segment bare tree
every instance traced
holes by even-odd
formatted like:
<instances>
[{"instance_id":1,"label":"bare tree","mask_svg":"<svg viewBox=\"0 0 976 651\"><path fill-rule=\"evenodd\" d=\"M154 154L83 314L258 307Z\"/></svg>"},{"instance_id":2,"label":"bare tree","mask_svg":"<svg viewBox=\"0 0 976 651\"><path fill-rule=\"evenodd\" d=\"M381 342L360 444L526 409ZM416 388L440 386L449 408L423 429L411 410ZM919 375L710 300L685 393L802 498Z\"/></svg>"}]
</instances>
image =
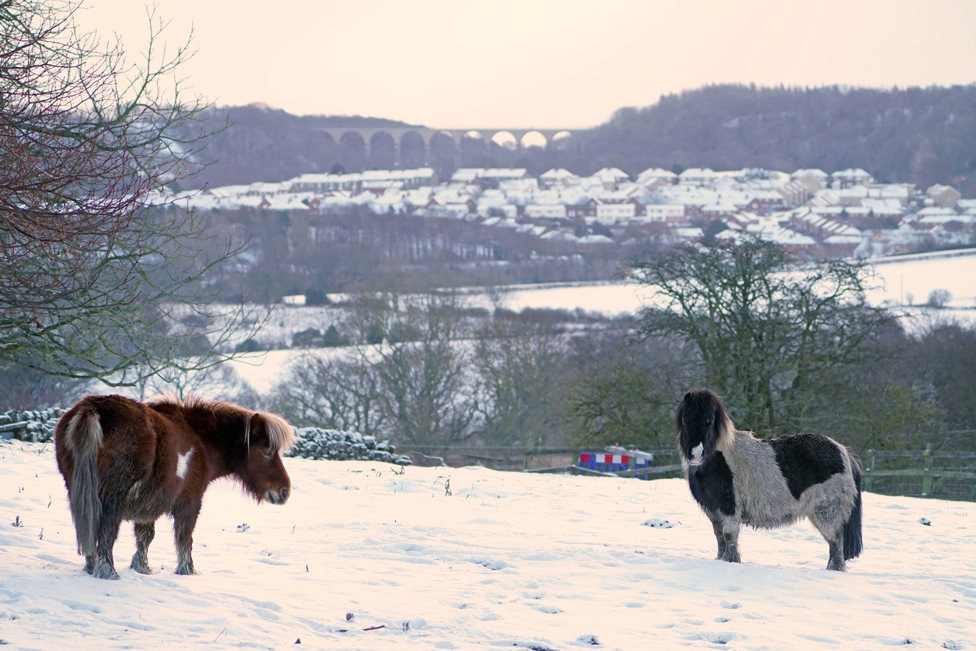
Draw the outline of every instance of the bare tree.
<instances>
[{"instance_id":1,"label":"bare tree","mask_svg":"<svg viewBox=\"0 0 976 651\"><path fill-rule=\"evenodd\" d=\"M868 343L896 318L885 309L868 306L865 295L869 271L859 264L838 260L812 262L802 266L779 244L750 237L741 242L717 241L699 246L684 245L633 265L633 275L656 289L664 304L643 309L638 332L645 337L673 338L693 346L704 367L703 377L710 386L724 395L738 425L765 430L795 429L810 404L822 399L829 378L836 377L839 370L856 366L874 353Z\"/></svg>"},{"instance_id":2,"label":"bare tree","mask_svg":"<svg viewBox=\"0 0 976 651\"><path fill-rule=\"evenodd\" d=\"M372 295L361 295L347 325L365 345L354 348L359 358L358 369L368 368L376 374L378 405L388 436L399 443L445 448L471 436L476 403L476 379L468 370L469 352L463 339L466 333L462 302L456 294L432 291L422 294L404 295L394 291Z\"/></svg>"},{"instance_id":3,"label":"bare tree","mask_svg":"<svg viewBox=\"0 0 976 651\"><path fill-rule=\"evenodd\" d=\"M191 367L213 363L209 354L178 362L187 353L184 339L172 329L171 306L186 305L204 311L211 298L198 281L233 252L229 245L213 258L203 257L204 223L194 214L166 208L161 188L181 175L204 134L193 131L194 120L205 106L199 97L185 99L177 70L190 54L186 47L168 53L158 45L164 24L150 13L151 36L141 64L130 64L119 41L103 46L94 34L81 33L74 23L75 0L0 0L0 364L15 364L68 378L98 378L113 384L126 384L173 364ZM232 328L209 333L210 353L222 344Z\"/></svg>"},{"instance_id":4,"label":"bare tree","mask_svg":"<svg viewBox=\"0 0 976 651\"><path fill-rule=\"evenodd\" d=\"M543 325L495 321L480 331L473 346L473 364L478 374L481 397L478 403L483 429L479 434L487 443L497 446L517 445L523 447L541 447L564 444L563 406L566 400L566 379L569 374L568 349L564 336Z\"/></svg>"},{"instance_id":5,"label":"bare tree","mask_svg":"<svg viewBox=\"0 0 976 651\"><path fill-rule=\"evenodd\" d=\"M279 385L271 399L271 408L297 425L356 431L365 435L382 436L387 435L383 427L386 420L380 406L380 390L378 374L365 357L350 350L326 358L312 353L306 354L292 365L287 380Z\"/></svg>"}]
</instances>

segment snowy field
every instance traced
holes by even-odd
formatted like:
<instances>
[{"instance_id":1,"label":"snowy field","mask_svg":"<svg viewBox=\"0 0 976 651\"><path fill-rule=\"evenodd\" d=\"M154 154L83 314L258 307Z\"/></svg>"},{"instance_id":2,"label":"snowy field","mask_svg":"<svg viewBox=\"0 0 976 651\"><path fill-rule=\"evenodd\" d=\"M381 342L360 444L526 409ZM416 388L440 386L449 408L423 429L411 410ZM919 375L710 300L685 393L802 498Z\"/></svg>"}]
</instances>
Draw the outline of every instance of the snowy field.
<instances>
[{"instance_id":1,"label":"snowy field","mask_svg":"<svg viewBox=\"0 0 976 651\"><path fill-rule=\"evenodd\" d=\"M286 459L295 492L286 506L254 505L231 483L218 483L208 492L195 534L196 576L177 576L169 519L160 520L149 558L155 574L144 577L126 568L135 544L127 522L115 549L120 581L98 581L85 574L78 556L64 489L50 445L0 442L0 643L15 649L55 650L253 648L370 649L679 649L879 649L910 644L919 649L976 649L976 505L865 494L865 551L844 574L825 571L827 546L809 524L768 532L744 531L740 541L744 563L735 565L714 561L715 544L709 523L695 505L684 482L501 473L480 468L407 468L401 476L386 464Z\"/></svg>"}]
</instances>

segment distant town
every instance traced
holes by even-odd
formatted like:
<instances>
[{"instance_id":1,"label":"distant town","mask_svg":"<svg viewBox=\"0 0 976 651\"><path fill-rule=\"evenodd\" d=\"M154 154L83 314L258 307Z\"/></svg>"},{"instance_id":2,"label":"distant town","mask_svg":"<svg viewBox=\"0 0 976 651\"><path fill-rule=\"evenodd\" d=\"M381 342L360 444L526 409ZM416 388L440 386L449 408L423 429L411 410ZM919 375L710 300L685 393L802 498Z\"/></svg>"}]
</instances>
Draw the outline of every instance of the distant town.
<instances>
[{"instance_id":1,"label":"distant town","mask_svg":"<svg viewBox=\"0 0 976 651\"><path fill-rule=\"evenodd\" d=\"M820 257L872 257L970 245L976 242L976 199L965 199L953 186L935 185L923 189L909 183L877 183L864 169L847 169L829 174L818 169L800 169L791 173L761 169L715 171L705 168L689 168L678 172L652 167L632 178L617 168L605 168L586 178L556 167L534 177L523 168L460 168L447 181L440 181L432 168L400 170L376 170L347 174L304 174L280 183L261 182L160 195L152 201L198 211L247 209L337 214L359 206L377 214L456 219L582 245L613 244L637 232L667 245L710 237L735 238L751 233L780 243L790 250Z\"/></svg>"}]
</instances>

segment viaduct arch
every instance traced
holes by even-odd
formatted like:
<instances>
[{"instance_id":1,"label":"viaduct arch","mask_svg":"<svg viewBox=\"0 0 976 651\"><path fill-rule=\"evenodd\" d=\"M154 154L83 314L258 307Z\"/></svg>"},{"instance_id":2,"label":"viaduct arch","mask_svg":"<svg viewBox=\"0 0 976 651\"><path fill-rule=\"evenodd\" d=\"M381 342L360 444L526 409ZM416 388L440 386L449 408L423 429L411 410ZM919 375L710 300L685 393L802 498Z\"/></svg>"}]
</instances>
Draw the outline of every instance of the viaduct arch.
<instances>
[{"instance_id":1,"label":"viaduct arch","mask_svg":"<svg viewBox=\"0 0 976 651\"><path fill-rule=\"evenodd\" d=\"M544 140L545 146L552 143L557 138L573 136L573 131L569 129L495 128L476 128L442 129L423 127L374 127L370 128L352 127L319 127L315 130L325 133L338 143L349 138L349 134L354 134L362 139L366 158L369 159L371 147L375 136L382 134L393 139L393 158L396 165L401 165L402 144L405 137L414 137L419 136L423 143L424 151L424 165L429 165L431 161L431 143L436 134L444 134L453 140L456 152L460 152L461 142L465 137L480 139L489 147L496 135L509 133L514 139L517 145L530 146L535 143L524 145L523 140L530 134L539 134Z\"/></svg>"}]
</instances>

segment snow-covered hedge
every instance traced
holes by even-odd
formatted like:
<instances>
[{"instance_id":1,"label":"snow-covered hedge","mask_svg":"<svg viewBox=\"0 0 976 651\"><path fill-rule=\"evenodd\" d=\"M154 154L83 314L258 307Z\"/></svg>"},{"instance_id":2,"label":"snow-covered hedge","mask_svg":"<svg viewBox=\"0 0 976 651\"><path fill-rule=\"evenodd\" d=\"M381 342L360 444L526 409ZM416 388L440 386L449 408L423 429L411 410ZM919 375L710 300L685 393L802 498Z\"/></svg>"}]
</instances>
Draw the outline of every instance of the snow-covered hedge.
<instances>
[{"instance_id":1,"label":"snow-covered hedge","mask_svg":"<svg viewBox=\"0 0 976 651\"><path fill-rule=\"evenodd\" d=\"M394 446L387 441L376 442L375 437L353 432L310 427L295 429L297 441L290 454L296 456L310 459L329 460L366 460L391 463L401 465L409 465L413 462L408 457L396 454Z\"/></svg>"},{"instance_id":2,"label":"snow-covered hedge","mask_svg":"<svg viewBox=\"0 0 976 651\"><path fill-rule=\"evenodd\" d=\"M290 455L312 459L339 460L364 460L406 465L412 464L409 457L396 454L394 446L387 441L377 442L374 436L365 436L356 432L313 428L296 428L297 441ZM53 440L54 427L65 410L58 408L49 408L44 410L8 411L0 415L0 438L14 438L28 441L45 442Z\"/></svg>"},{"instance_id":3,"label":"snow-covered hedge","mask_svg":"<svg viewBox=\"0 0 976 651\"><path fill-rule=\"evenodd\" d=\"M46 442L52 440L56 423L65 410L60 408L48 408L41 410L13 410L0 414L0 438L14 438L27 441Z\"/></svg>"}]
</instances>

